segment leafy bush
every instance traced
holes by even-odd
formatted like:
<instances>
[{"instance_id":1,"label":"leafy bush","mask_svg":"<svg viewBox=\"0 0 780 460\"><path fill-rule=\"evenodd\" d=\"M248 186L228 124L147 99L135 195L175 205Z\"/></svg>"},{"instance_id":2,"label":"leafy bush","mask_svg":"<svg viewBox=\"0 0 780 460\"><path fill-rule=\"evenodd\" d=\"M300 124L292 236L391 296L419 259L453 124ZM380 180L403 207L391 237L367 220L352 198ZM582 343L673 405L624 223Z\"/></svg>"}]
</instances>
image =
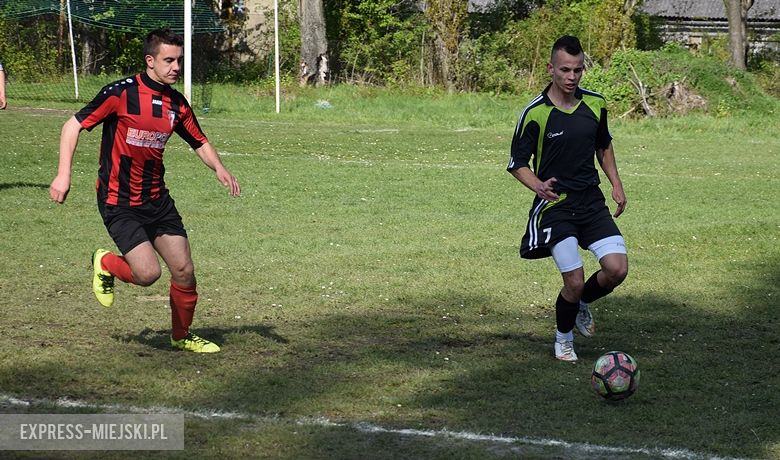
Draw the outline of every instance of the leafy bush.
<instances>
[{"instance_id":1,"label":"leafy bush","mask_svg":"<svg viewBox=\"0 0 780 460\"><path fill-rule=\"evenodd\" d=\"M695 55L677 45L669 45L658 51L641 51L633 49L616 52L608 67L595 66L586 72L582 82L583 87L599 92L607 98L611 111L619 116L627 113L642 114L642 101L636 86L640 80L646 88L647 102L658 117L693 109L704 110L718 117L725 117L751 111L770 111L776 109L777 101L767 97L756 83L756 79L749 73L732 68L716 57L709 55ZM687 100L679 101L680 94L672 94L673 89L683 92ZM776 71L780 74L780 68L767 66Z\"/></svg>"},{"instance_id":2,"label":"leafy bush","mask_svg":"<svg viewBox=\"0 0 780 460\"><path fill-rule=\"evenodd\" d=\"M115 73L123 75L139 71L143 68L143 45L144 37L134 34L119 32L107 32L108 48L114 50L118 53L114 58L110 60L110 68L106 69L104 67L104 72Z\"/></svg>"},{"instance_id":3,"label":"leafy bush","mask_svg":"<svg viewBox=\"0 0 780 460\"><path fill-rule=\"evenodd\" d=\"M461 47L459 84L462 90L471 91L486 91L495 93L508 92L516 93L520 91L522 84L528 80L528 72L523 70L513 63L511 57L511 48L512 40L503 31L494 34L486 33L474 39L466 39Z\"/></svg>"},{"instance_id":4,"label":"leafy bush","mask_svg":"<svg viewBox=\"0 0 780 460\"><path fill-rule=\"evenodd\" d=\"M780 50L765 49L764 51L751 55L748 64L748 69L754 72L758 83L767 93L780 98ZM780 42L780 32L770 37L770 41L776 42Z\"/></svg>"},{"instance_id":5,"label":"leafy bush","mask_svg":"<svg viewBox=\"0 0 780 460\"><path fill-rule=\"evenodd\" d=\"M651 105L659 110L660 115L664 113L667 108L663 101L664 91L671 83L687 78L675 64L675 56L684 51L674 49L658 52L629 49L615 52L608 67L597 65L587 71L583 78L582 85L587 88L601 93L608 101L613 112L619 114L624 114L640 108L642 101L637 87L641 84L645 89L645 93Z\"/></svg>"},{"instance_id":6,"label":"leafy bush","mask_svg":"<svg viewBox=\"0 0 780 460\"><path fill-rule=\"evenodd\" d=\"M639 97L636 90L624 74L619 73L616 67L605 68L599 65L595 65L586 71L581 83L583 87L601 94L605 97L608 102L611 112L620 114L627 112L639 104Z\"/></svg>"},{"instance_id":7,"label":"leafy bush","mask_svg":"<svg viewBox=\"0 0 780 460\"><path fill-rule=\"evenodd\" d=\"M57 26L56 22L33 19L22 22L3 21L0 17L0 57L5 67L10 79L31 82L43 81L54 75L58 75L61 67L61 58L58 52L56 40Z\"/></svg>"},{"instance_id":8,"label":"leafy bush","mask_svg":"<svg viewBox=\"0 0 780 460\"><path fill-rule=\"evenodd\" d=\"M554 0L533 11L527 19L505 22L500 30L485 32L464 42L461 52L461 74L459 79L463 90L479 90L495 92L527 90L534 89L546 83L548 79L546 68L552 43L560 36L566 34L579 36L587 55L601 66L607 66L611 58L618 50L635 46L634 27L631 17L623 13L623 0L595 0L567 1Z\"/></svg>"},{"instance_id":9,"label":"leafy bush","mask_svg":"<svg viewBox=\"0 0 780 460\"><path fill-rule=\"evenodd\" d=\"M634 14L633 19L634 28L636 39L636 47L641 50L656 50L662 48L664 45L663 41L658 32L657 19L654 18L644 13L639 12L639 13Z\"/></svg>"},{"instance_id":10,"label":"leafy bush","mask_svg":"<svg viewBox=\"0 0 780 460\"><path fill-rule=\"evenodd\" d=\"M345 81L378 84L388 84L396 86L414 82L421 82L420 58L425 52L425 36L426 30L424 18L413 2L389 0L365 0L353 2L338 0L326 0L326 8L328 35L331 40L331 70L338 79Z\"/></svg>"},{"instance_id":11,"label":"leafy bush","mask_svg":"<svg viewBox=\"0 0 780 460\"><path fill-rule=\"evenodd\" d=\"M758 84L768 93L776 97L780 97L780 66L776 61L774 62L768 60L760 63L755 71Z\"/></svg>"}]
</instances>

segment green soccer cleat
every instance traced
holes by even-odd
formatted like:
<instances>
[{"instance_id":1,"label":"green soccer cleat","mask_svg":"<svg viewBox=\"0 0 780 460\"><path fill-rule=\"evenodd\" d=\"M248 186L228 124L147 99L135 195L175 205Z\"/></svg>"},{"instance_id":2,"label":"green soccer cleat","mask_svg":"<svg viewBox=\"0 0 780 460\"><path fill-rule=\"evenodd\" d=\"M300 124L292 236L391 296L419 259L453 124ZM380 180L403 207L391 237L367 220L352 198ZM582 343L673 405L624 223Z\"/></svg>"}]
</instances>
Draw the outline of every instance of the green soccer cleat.
<instances>
[{"instance_id":1,"label":"green soccer cleat","mask_svg":"<svg viewBox=\"0 0 780 460\"><path fill-rule=\"evenodd\" d=\"M176 340L171 336L171 346L177 349L199 353L215 353L220 351L220 347L216 344L193 334L189 333L188 335L180 340Z\"/></svg>"},{"instance_id":2,"label":"green soccer cleat","mask_svg":"<svg viewBox=\"0 0 780 460\"><path fill-rule=\"evenodd\" d=\"M110 307L114 301L114 276L102 268L101 262L103 257L110 252L103 249L96 249L92 256L93 278L92 285L94 294L101 305L105 307Z\"/></svg>"}]
</instances>

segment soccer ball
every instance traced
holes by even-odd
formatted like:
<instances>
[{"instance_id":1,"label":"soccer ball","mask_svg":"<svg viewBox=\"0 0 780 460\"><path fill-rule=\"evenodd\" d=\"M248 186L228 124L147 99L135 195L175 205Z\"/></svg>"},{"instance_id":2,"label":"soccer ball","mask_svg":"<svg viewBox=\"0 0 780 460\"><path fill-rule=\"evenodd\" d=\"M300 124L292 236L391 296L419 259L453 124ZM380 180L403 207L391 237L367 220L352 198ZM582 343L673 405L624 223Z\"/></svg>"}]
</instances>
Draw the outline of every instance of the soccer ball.
<instances>
[{"instance_id":1,"label":"soccer ball","mask_svg":"<svg viewBox=\"0 0 780 460\"><path fill-rule=\"evenodd\" d=\"M619 351L611 351L604 354L597 359L592 373L591 384L596 393L608 400L613 401L622 400L632 395L637 389L640 377L640 371L636 362L629 354Z\"/></svg>"}]
</instances>

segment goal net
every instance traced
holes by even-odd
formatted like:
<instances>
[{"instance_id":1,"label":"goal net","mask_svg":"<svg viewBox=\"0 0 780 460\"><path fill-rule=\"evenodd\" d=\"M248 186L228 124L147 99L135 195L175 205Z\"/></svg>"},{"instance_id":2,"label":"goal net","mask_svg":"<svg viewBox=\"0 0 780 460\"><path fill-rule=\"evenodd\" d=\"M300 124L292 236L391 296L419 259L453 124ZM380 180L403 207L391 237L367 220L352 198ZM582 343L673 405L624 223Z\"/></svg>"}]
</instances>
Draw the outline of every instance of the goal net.
<instances>
[{"instance_id":1,"label":"goal net","mask_svg":"<svg viewBox=\"0 0 780 460\"><path fill-rule=\"evenodd\" d=\"M91 100L103 86L113 80L141 71L143 67L142 53L144 37L149 30L160 27L168 27L181 34L184 29L184 12L182 0L0 0L0 59L7 73L7 90L9 99L33 101L45 107L56 107L58 103L85 102ZM192 14L192 102L194 107L207 110L211 104L210 71L208 63L214 62L224 40L225 28L217 12L220 5L207 0L193 1Z\"/></svg>"}]
</instances>

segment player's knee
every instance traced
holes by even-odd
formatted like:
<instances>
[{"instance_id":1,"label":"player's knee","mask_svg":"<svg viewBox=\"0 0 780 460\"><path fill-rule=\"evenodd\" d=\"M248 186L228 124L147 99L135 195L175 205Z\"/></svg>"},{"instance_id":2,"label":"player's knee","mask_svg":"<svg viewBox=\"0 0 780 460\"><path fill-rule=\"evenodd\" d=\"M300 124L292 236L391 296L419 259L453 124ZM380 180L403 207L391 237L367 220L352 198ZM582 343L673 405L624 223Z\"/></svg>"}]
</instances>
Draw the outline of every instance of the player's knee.
<instances>
[{"instance_id":1,"label":"player's knee","mask_svg":"<svg viewBox=\"0 0 780 460\"><path fill-rule=\"evenodd\" d=\"M614 287L620 284L624 281L627 276L628 272L628 264L617 264L610 267L606 270L603 270L611 285Z\"/></svg>"},{"instance_id":2,"label":"player's knee","mask_svg":"<svg viewBox=\"0 0 780 460\"><path fill-rule=\"evenodd\" d=\"M565 280L563 290L564 297L568 299L579 299L582 295L584 287L584 280L574 278L576 279L569 279Z\"/></svg>"},{"instance_id":3,"label":"player's knee","mask_svg":"<svg viewBox=\"0 0 780 460\"><path fill-rule=\"evenodd\" d=\"M154 267L149 267L144 269L138 270L133 273L135 284L142 286L149 286L155 283L159 279L161 275L161 271L159 266Z\"/></svg>"},{"instance_id":4,"label":"player's knee","mask_svg":"<svg viewBox=\"0 0 780 460\"><path fill-rule=\"evenodd\" d=\"M194 264L190 262L179 265L169 267L171 274L172 279L178 284L184 286L195 285Z\"/></svg>"}]
</instances>

